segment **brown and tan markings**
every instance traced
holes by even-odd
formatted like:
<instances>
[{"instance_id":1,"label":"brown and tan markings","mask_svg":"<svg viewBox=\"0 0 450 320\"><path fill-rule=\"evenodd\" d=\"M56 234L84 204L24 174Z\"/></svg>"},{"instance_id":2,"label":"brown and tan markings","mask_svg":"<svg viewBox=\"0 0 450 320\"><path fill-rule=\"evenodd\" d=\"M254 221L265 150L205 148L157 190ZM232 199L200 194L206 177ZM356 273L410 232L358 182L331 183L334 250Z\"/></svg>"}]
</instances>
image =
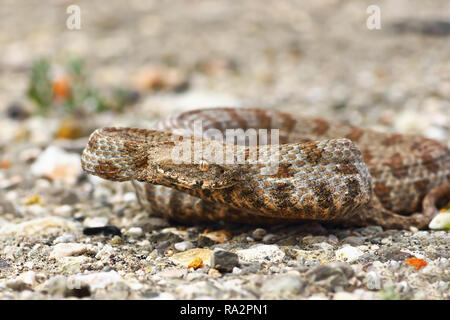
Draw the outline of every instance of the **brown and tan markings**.
<instances>
[{"instance_id":1,"label":"brown and tan markings","mask_svg":"<svg viewBox=\"0 0 450 320\"><path fill-rule=\"evenodd\" d=\"M107 128L96 130L91 136L82 156L82 166L85 171L109 180L121 181L132 180L136 188L139 201L151 214L165 216L188 223L199 221L224 220L252 223L273 223L301 221L305 218L361 226L377 224L387 228L407 228L411 226L425 228L437 212L436 204L444 204L450 200L450 151L446 146L436 141L420 137L378 132L350 126L340 123L297 116L271 110L256 109L216 108L189 111L160 122L155 130L124 128ZM189 164L173 165L168 157L176 137L169 133L175 129L187 136L192 135L193 120L204 120L208 128L216 128L224 132L230 125L234 129L279 129L280 161L277 171L271 175L262 174L263 170L273 165L263 161L250 161L249 149L244 146L235 146L236 151L245 154L245 162L225 165L212 163L201 166ZM255 147L257 154L261 154L262 147ZM208 146L209 141L202 140L202 146Z\"/></svg>"}]
</instances>

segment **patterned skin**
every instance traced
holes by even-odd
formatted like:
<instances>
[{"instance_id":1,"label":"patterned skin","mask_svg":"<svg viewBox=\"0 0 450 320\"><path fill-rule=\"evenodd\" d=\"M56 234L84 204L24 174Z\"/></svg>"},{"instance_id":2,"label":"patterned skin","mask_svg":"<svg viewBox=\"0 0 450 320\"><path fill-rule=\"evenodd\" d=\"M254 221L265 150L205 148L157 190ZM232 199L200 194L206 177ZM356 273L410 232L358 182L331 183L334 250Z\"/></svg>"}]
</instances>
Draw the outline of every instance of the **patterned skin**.
<instances>
[{"instance_id":1,"label":"patterned skin","mask_svg":"<svg viewBox=\"0 0 450 320\"><path fill-rule=\"evenodd\" d=\"M357 226L376 224L388 228L426 227L437 211L436 204L450 199L450 150L439 142L421 137L377 132L323 120L299 117L271 110L221 108L190 111L162 120L155 130L124 128L105 128L94 131L82 156L82 167L87 172L110 180L121 181L132 180L140 202L151 214L165 216L183 222L226 220L248 223L277 223L305 220L317 220ZM278 142L260 138L256 146L247 140L214 141L217 135L231 129L240 129L244 133L252 129L279 129ZM182 140L191 152L180 164L180 158L172 156ZM196 132L195 122L201 121L203 131ZM244 157L238 161L236 154ZM423 203L422 213L414 213L420 210Z\"/></svg>"}]
</instances>

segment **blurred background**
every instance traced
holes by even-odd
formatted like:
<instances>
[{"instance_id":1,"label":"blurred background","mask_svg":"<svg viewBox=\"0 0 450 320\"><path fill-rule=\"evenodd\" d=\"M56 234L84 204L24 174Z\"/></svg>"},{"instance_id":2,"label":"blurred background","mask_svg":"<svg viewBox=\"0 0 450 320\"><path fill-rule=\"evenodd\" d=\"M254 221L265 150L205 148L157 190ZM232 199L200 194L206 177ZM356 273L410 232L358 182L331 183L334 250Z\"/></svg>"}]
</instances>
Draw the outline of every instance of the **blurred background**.
<instances>
[{"instance_id":1,"label":"blurred background","mask_svg":"<svg viewBox=\"0 0 450 320\"><path fill-rule=\"evenodd\" d=\"M155 120L181 110L214 106L256 106L344 121L354 125L381 130L424 135L448 143L450 108L450 2L444 0L350 1L346 0L296 1L206 1L61 1L1 0L0 5L0 117L0 144L3 151L3 167L9 169L17 160L32 163L46 146L56 145L66 150L81 151L90 133L97 127L122 125L147 127ZM371 30L366 24L372 15L370 4L380 9L380 28ZM74 12L67 9L74 4L79 10L79 28L72 29ZM34 151L22 152L31 147L38 147Z\"/></svg>"}]
</instances>

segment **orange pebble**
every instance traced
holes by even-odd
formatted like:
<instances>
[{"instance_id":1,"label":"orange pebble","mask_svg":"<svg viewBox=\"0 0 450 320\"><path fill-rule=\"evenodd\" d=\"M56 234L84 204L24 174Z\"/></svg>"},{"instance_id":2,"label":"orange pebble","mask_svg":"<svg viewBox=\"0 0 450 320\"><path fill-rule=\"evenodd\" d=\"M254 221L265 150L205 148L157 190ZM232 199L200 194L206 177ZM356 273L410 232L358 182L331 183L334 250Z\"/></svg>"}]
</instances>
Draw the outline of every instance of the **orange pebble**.
<instances>
[{"instance_id":1,"label":"orange pebble","mask_svg":"<svg viewBox=\"0 0 450 320\"><path fill-rule=\"evenodd\" d=\"M203 266L203 260L197 257L195 258L188 264L188 268L193 268L195 270Z\"/></svg>"},{"instance_id":2,"label":"orange pebble","mask_svg":"<svg viewBox=\"0 0 450 320\"><path fill-rule=\"evenodd\" d=\"M413 257L405 260L406 263L413 266L417 269L420 269L426 266L427 266L427 262L425 260Z\"/></svg>"}]
</instances>

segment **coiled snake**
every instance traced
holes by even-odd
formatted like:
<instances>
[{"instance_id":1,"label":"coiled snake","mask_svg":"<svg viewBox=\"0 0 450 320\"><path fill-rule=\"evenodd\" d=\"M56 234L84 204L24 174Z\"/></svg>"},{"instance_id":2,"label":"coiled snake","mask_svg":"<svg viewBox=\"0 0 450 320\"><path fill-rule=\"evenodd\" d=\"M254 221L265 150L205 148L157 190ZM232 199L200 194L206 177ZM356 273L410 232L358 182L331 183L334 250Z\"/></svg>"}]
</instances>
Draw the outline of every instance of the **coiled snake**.
<instances>
[{"instance_id":1,"label":"coiled snake","mask_svg":"<svg viewBox=\"0 0 450 320\"><path fill-rule=\"evenodd\" d=\"M215 108L188 111L159 122L155 130L127 128L105 128L96 130L91 136L82 156L82 167L86 172L109 180L120 181L131 180L135 186L139 202L151 213L184 222L224 220L248 223L275 223L305 220L318 220L349 225L364 226L374 224L389 228L426 227L437 211L436 204L450 199L450 150L439 142L422 137L378 132L315 118L305 118L271 110L239 108ZM279 135L257 136L256 145L251 133L265 133L261 129L271 130ZM195 132L200 120L202 131ZM228 140L219 140L222 133ZM228 141L230 131L234 136Z\"/></svg>"}]
</instances>

